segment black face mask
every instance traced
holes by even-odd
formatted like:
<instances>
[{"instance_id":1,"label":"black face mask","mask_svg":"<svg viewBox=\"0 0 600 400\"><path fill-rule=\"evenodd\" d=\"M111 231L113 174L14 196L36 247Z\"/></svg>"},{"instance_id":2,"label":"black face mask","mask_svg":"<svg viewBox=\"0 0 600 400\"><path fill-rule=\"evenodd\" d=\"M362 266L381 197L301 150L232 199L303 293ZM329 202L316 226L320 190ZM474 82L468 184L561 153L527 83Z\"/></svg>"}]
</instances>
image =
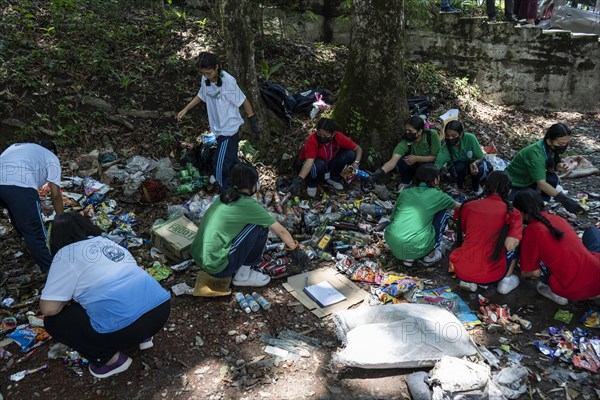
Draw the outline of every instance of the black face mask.
<instances>
[{"instance_id":1,"label":"black face mask","mask_svg":"<svg viewBox=\"0 0 600 400\"><path fill-rule=\"evenodd\" d=\"M568 144L567 144L563 146L553 146L551 147L553 152L556 154L562 154L567 150L568 146Z\"/></svg>"},{"instance_id":2,"label":"black face mask","mask_svg":"<svg viewBox=\"0 0 600 400\"><path fill-rule=\"evenodd\" d=\"M415 133L405 133L404 138L408 143L412 143L416 140L417 134Z\"/></svg>"},{"instance_id":3,"label":"black face mask","mask_svg":"<svg viewBox=\"0 0 600 400\"><path fill-rule=\"evenodd\" d=\"M448 146L454 146L460 142L460 138L458 136L457 138L447 139L444 141L446 142Z\"/></svg>"},{"instance_id":4,"label":"black face mask","mask_svg":"<svg viewBox=\"0 0 600 400\"><path fill-rule=\"evenodd\" d=\"M327 138L322 137L318 135L317 136L317 141L321 144L328 144L331 140L332 139L331 137Z\"/></svg>"}]
</instances>

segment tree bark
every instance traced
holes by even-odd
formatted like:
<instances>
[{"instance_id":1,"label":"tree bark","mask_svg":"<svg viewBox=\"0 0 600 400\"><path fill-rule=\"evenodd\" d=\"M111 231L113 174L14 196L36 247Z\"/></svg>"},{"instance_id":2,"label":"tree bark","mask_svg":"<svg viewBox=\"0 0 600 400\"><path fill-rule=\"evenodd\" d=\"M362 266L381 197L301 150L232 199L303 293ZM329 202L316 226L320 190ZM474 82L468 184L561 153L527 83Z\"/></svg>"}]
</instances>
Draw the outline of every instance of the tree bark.
<instances>
[{"instance_id":1,"label":"tree bark","mask_svg":"<svg viewBox=\"0 0 600 400\"><path fill-rule=\"evenodd\" d=\"M265 107L260 94L255 66L254 37L251 20L252 13L256 8L256 4L249 0L223 0L221 10L221 17L223 28L227 66L227 70L233 75L252 106L259 119L261 130L261 142L267 142L272 134L281 134L285 129L285 123L276 117L277 116ZM246 125L244 130L249 131Z\"/></svg>"},{"instance_id":2,"label":"tree bark","mask_svg":"<svg viewBox=\"0 0 600 400\"><path fill-rule=\"evenodd\" d=\"M403 122L409 115L406 99L405 77L403 68L404 56L404 19L403 0L353 0L352 33L349 56L340 92L334 108L334 117L343 130L359 143L366 152L373 148L385 159L390 155L399 138L399 134L403 129Z\"/></svg>"}]
</instances>

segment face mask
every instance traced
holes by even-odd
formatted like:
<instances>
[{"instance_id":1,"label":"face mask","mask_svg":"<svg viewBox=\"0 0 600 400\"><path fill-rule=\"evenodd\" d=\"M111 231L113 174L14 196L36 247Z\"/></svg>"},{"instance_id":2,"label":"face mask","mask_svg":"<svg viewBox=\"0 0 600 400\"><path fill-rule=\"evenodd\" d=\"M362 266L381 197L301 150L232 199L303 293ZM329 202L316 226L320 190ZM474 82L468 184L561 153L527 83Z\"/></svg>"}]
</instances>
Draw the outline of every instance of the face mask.
<instances>
[{"instance_id":1,"label":"face mask","mask_svg":"<svg viewBox=\"0 0 600 400\"><path fill-rule=\"evenodd\" d=\"M326 144L330 142L332 138L330 137L327 138L317 135L317 139L320 144Z\"/></svg>"},{"instance_id":2,"label":"face mask","mask_svg":"<svg viewBox=\"0 0 600 400\"><path fill-rule=\"evenodd\" d=\"M557 154L561 154L565 152L567 150L568 146L568 144L567 144L563 146L552 146L552 151Z\"/></svg>"},{"instance_id":3,"label":"face mask","mask_svg":"<svg viewBox=\"0 0 600 400\"><path fill-rule=\"evenodd\" d=\"M404 138L408 143L412 143L416 140L417 134L415 133L407 133L409 132L405 133Z\"/></svg>"},{"instance_id":4,"label":"face mask","mask_svg":"<svg viewBox=\"0 0 600 400\"><path fill-rule=\"evenodd\" d=\"M458 136L457 138L447 139L446 140L447 145L452 146L454 146L460 142L460 138Z\"/></svg>"}]
</instances>

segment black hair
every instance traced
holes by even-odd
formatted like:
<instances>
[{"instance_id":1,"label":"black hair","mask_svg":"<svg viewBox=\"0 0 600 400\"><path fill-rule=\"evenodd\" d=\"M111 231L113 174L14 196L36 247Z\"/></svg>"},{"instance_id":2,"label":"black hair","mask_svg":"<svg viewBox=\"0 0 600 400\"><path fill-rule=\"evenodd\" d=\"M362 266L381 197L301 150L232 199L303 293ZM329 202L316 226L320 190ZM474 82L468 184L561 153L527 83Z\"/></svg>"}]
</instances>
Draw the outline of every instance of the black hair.
<instances>
[{"instance_id":1,"label":"black hair","mask_svg":"<svg viewBox=\"0 0 600 400\"><path fill-rule=\"evenodd\" d=\"M424 119L418 116L412 116L405 121L404 125L409 125L418 131L423 129L425 128L425 124Z\"/></svg>"},{"instance_id":2,"label":"black hair","mask_svg":"<svg viewBox=\"0 0 600 400\"><path fill-rule=\"evenodd\" d=\"M326 118L322 118L318 121L316 129L319 130L324 130L333 133L338 130L338 128L337 123L332 119Z\"/></svg>"},{"instance_id":3,"label":"black hair","mask_svg":"<svg viewBox=\"0 0 600 400\"><path fill-rule=\"evenodd\" d=\"M35 143L56 154L57 152L57 147L55 143L51 140L47 140L43 139L45 140L40 140Z\"/></svg>"},{"instance_id":4,"label":"black hair","mask_svg":"<svg viewBox=\"0 0 600 400\"><path fill-rule=\"evenodd\" d=\"M213 69L217 69L218 76L216 85L221 88L222 84L222 73L218 58L215 54L208 52L201 52L198 57L197 65L199 69L207 69L205 68ZM211 81L207 79L205 82L206 86L211 86Z\"/></svg>"},{"instance_id":5,"label":"black hair","mask_svg":"<svg viewBox=\"0 0 600 400\"><path fill-rule=\"evenodd\" d=\"M231 169L231 187L223 191L220 196L221 202L228 204L238 200L243 195L249 196L250 194L242 192L242 190L247 189L252 190L258 181L259 177L258 172L254 166L244 163L238 163Z\"/></svg>"},{"instance_id":6,"label":"black hair","mask_svg":"<svg viewBox=\"0 0 600 400\"><path fill-rule=\"evenodd\" d=\"M527 188L519 191L516 195L513 201L513 206L523 213L527 214L544 224L551 232L553 237L558 240L563 237L563 232L554 227L549 220L542 216L540 213L545 210L543 199L537 191Z\"/></svg>"},{"instance_id":7,"label":"black hair","mask_svg":"<svg viewBox=\"0 0 600 400\"><path fill-rule=\"evenodd\" d=\"M452 130L457 132L461 135L464 131L464 128L462 123L457 120L453 120L447 123L444 129L445 134L448 130Z\"/></svg>"},{"instance_id":8,"label":"black hair","mask_svg":"<svg viewBox=\"0 0 600 400\"><path fill-rule=\"evenodd\" d=\"M457 120L453 120L449 122L448 123L444 128L444 132L445 134L448 130L452 130L458 132L460 136L461 135L463 134L464 130L463 124L459 121ZM454 162L453 156L451 148L452 146L449 145L447 141L445 141L445 144L447 148L452 162Z\"/></svg>"},{"instance_id":9,"label":"black hair","mask_svg":"<svg viewBox=\"0 0 600 400\"><path fill-rule=\"evenodd\" d=\"M554 140L558 138L567 136L571 136L572 131L566 124L562 123L557 123L550 126L546 132L544 137L543 144L546 150L546 154L548 154L549 147L546 141L549 140ZM560 162L561 158L559 154L553 153L553 157L547 159L546 164L546 168L552 172Z\"/></svg>"},{"instance_id":10,"label":"black hair","mask_svg":"<svg viewBox=\"0 0 600 400\"><path fill-rule=\"evenodd\" d=\"M421 164L417 169L414 176L415 184L417 185L421 183L426 183L429 187L433 187L433 181L440 176L440 169L436 166L432 164Z\"/></svg>"},{"instance_id":11,"label":"black hair","mask_svg":"<svg viewBox=\"0 0 600 400\"><path fill-rule=\"evenodd\" d=\"M498 194L506 205L507 209L506 215L508 216L513 209L513 205L509 202L508 197L512 184L510 176L506 173L502 171L493 171L487 177L485 181L484 192L486 197L493 194ZM499 231L494 250L490 258L493 261L497 261L500 257L507 236L510 228L508 222L505 223ZM461 204L459 216L457 224L457 247L460 247L464 239L462 229L462 211L464 206L469 202L477 199L471 199Z\"/></svg>"},{"instance_id":12,"label":"black hair","mask_svg":"<svg viewBox=\"0 0 600 400\"><path fill-rule=\"evenodd\" d=\"M89 219L78 213L74 212L70 212L56 216L52 224L50 242L51 253L54 255L62 248L76 242L88 239L89 236L101 236L103 232L101 228L93 224Z\"/></svg>"}]
</instances>

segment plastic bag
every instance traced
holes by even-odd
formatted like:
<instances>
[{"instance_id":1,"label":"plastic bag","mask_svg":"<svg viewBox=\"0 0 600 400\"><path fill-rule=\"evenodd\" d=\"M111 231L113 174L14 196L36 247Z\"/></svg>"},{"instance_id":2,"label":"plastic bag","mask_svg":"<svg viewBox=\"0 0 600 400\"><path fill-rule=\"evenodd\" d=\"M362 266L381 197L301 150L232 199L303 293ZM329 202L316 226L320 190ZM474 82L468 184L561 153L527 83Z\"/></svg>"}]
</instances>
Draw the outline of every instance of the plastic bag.
<instances>
[{"instance_id":1,"label":"plastic bag","mask_svg":"<svg viewBox=\"0 0 600 400\"><path fill-rule=\"evenodd\" d=\"M156 161L156 166L154 172L154 179L160 180L164 185L172 189L175 185L174 180L176 173L172 166L171 162L169 158L163 158Z\"/></svg>"},{"instance_id":2,"label":"plastic bag","mask_svg":"<svg viewBox=\"0 0 600 400\"><path fill-rule=\"evenodd\" d=\"M128 173L133 174L139 172L143 172L143 173L154 170L157 164L154 160L140 156L135 156L130 159L125 167Z\"/></svg>"},{"instance_id":3,"label":"plastic bag","mask_svg":"<svg viewBox=\"0 0 600 400\"><path fill-rule=\"evenodd\" d=\"M418 368L433 365L445 355L459 357L476 354L477 350L471 341L469 335L459 320L450 312L440 307L423 304L395 304L360 308L336 312L333 316L338 338L347 346L333 355L333 363L354 367L377 369L390 368Z\"/></svg>"}]
</instances>

